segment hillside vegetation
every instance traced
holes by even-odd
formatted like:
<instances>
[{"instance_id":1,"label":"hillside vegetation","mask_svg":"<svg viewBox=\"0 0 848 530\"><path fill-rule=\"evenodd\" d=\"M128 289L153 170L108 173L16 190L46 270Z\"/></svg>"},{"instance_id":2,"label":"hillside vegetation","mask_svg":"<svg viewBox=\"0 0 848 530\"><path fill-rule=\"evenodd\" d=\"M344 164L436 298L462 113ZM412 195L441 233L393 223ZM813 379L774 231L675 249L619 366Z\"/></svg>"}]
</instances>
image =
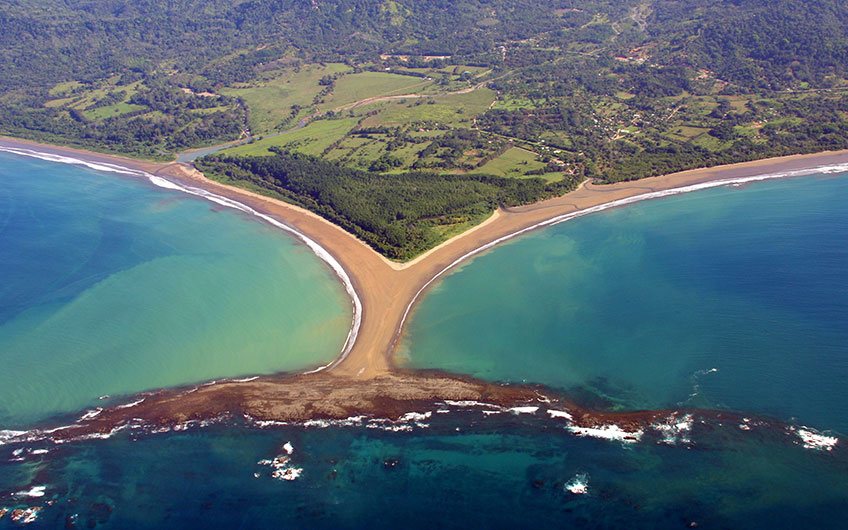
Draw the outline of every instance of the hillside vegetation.
<instances>
[{"instance_id":1,"label":"hillside vegetation","mask_svg":"<svg viewBox=\"0 0 848 530\"><path fill-rule=\"evenodd\" d=\"M545 192L518 194L528 201L588 178L603 182L628 180L703 166L848 146L848 3L840 0L172 0L4 0L0 18L0 133L150 158L168 159L187 149L240 140L241 145L221 153L214 165L258 186L245 168L259 168L258 157L309 155L297 163L316 170L313 157L342 173L387 189L427 181L432 194L442 187L470 195L456 218L448 205L426 229L413 209L378 229L328 206L320 193L309 207L351 228L386 254L406 256L463 227L504 198L501 188L543 186ZM272 191L309 203L288 184ZM478 201L482 181L499 189Z\"/></svg>"}]
</instances>

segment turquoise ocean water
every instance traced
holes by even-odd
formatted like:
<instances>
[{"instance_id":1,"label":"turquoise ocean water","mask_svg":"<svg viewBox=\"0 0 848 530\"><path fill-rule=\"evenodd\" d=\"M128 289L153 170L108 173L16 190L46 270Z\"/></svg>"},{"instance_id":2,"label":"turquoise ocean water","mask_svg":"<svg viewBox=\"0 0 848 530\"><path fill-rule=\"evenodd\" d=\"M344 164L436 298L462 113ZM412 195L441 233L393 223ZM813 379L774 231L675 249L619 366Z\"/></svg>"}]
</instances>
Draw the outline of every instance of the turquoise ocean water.
<instances>
[{"instance_id":1,"label":"turquoise ocean water","mask_svg":"<svg viewBox=\"0 0 848 530\"><path fill-rule=\"evenodd\" d=\"M123 432L110 439L55 446L49 442L0 446L0 508L44 507L33 528L694 528L842 528L848 509L848 459L845 455L848 301L848 216L842 206L848 198L848 179L822 176L711 190L636 205L579 219L514 241L462 267L427 296L413 318L404 349L407 364L470 373L493 380L540 382L564 390L583 403L616 409L706 407L724 408L793 425L809 425L840 439L830 451L805 448L792 430L694 423L687 441L664 445L654 435L635 445L574 436L544 414L490 415L448 404L407 433L356 426L252 428L238 424L159 435ZM117 181L142 208L167 200L195 210L180 219L189 227L196 216L218 224L224 214L195 199L153 190L140 183L63 166L5 158L4 163L26 174L40 169ZM260 234L243 251L273 240L277 260L295 253L314 266L315 260L261 225L231 214L233 229ZM294 447L289 466L302 471L296 481L277 481L260 461L284 454L287 441ZM340 295L329 272L308 286ZM350 317L337 302L335 314L340 321L336 347ZM42 497L15 495L44 485ZM138 215L140 225L155 226L154 215ZM576 496L569 488L579 481L589 492ZM173 243L178 255L195 242ZM221 330L221 338L238 331L235 325ZM16 527L6 514L0 528Z\"/></svg>"},{"instance_id":2,"label":"turquoise ocean water","mask_svg":"<svg viewBox=\"0 0 848 530\"><path fill-rule=\"evenodd\" d=\"M0 153L0 367L0 426L7 428L99 403L98 396L127 394L149 389L220 378L305 369L323 364L338 355L350 324L350 302L331 272L306 248L278 230L259 222L246 222L246 215L187 195L155 187L143 181L75 166Z\"/></svg>"},{"instance_id":3,"label":"turquoise ocean water","mask_svg":"<svg viewBox=\"0 0 848 530\"><path fill-rule=\"evenodd\" d=\"M821 176L760 182L742 187L723 187L646 202L577 219L516 240L479 258L447 278L424 299L413 319L404 350L409 365L468 373L491 380L544 383L620 410L686 407L723 408L768 415L848 434L848 211L848 180L842 176Z\"/></svg>"}]
</instances>

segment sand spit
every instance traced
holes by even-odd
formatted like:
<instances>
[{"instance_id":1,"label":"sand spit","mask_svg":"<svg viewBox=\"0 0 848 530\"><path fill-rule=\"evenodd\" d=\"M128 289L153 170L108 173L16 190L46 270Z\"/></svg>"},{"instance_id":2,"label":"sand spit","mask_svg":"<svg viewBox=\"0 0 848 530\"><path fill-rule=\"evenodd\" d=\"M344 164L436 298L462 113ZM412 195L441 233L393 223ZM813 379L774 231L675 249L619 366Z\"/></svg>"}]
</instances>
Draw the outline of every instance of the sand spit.
<instances>
[{"instance_id":1,"label":"sand spit","mask_svg":"<svg viewBox=\"0 0 848 530\"><path fill-rule=\"evenodd\" d=\"M72 427L55 429L49 437L58 440L104 437L135 424L154 425L163 430L240 414L262 421L340 420L360 415L394 418L437 402L479 402L494 405L494 411L528 412L542 401L535 387L497 385L439 373L398 371L393 356L410 314L427 289L454 267L514 237L591 213L636 202L717 186L738 185L759 180L800 176L818 173L833 174L848 172L848 151L793 156L697 170L611 185L585 184L569 194L526 206L500 210L487 221L405 264L390 262L348 232L311 212L276 199L207 179L190 165L175 163L160 164L0 137L0 150L77 164L147 180L179 191L215 198L295 234L333 269L350 293L356 309L348 343L338 359L320 371L308 374L252 378L184 389L163 390L129 406L90 411ZM550 417L557 419L573 418L572 430L585 436L624 437L623 433L638 434L665 420L676 411L657 411L614 414L583 410L559 399ZM9 431L1 431L0 441L19 438ZM671 437L681 438L684 433L675 422ZM737 417L735 424L748 425Z\"/></svg>"}]
</instances>

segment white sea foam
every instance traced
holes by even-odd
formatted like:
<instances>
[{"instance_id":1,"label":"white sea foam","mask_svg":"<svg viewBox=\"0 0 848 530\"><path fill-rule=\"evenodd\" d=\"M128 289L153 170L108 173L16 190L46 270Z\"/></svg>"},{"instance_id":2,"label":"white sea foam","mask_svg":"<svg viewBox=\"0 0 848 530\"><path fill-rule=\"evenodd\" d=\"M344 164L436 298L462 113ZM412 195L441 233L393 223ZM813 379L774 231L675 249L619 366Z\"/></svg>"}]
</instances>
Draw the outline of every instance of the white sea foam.
<instances>
[{"instance_id":1,"label":"white sea foam","mask_svg":"<svg viewBox=\"0 0 848 530\"><path fill-rule=\"evenodd\" d=\"M85 421L93 419L99 415L104 409L99 407L98 408L92 409L83 414L78 421Z\"/></svg>"},{"instance_id":2,"label":"white sea foam","mask_svg":"<svg viewBox=\"0 0 848 530\"><path fill-rule=\"evenodd\" d=\"M40 485L42 486L34 486L28 490L16 492L14 495L18 497L33 497L37 498L45 496L46 491L46 486Z\"/></svg>"},{"instance_id":3,"label":"white sea foam","mask_svg":"<svg viewBox=\"0 0 848 530\"><path fill-rule=\"evenodd\" d=\"M119 432L131 427L129 424L123 424L113 428L108 432L103 433L99 432L90 433L63 440L53 440L54 443L59 444L81 441L98 439L103 440L110 438Z\"/></svg>"},{"instance_id":4,"label":"white sea foam","mask_svg":"<svg viewBox=\"0 0 848 530\"><path fill-rule=\"evenodd\" d=\"M573 420L573 416L567 412L550 409L548 409L547 414L553 419L558 418L562 418L568 420Z\"/></svg>"},{"instance_id":5,"label":"white sea foam","mask_svg":"<svg viewBox=\"0 0 848 530\"><path fill-rule=\"evenodd\" d=\"M57 432L73 429L81 427L80 425L76 424L72 424L70 425L60 426L49 429L42 430L40 431L36 430L30 432L37 434L53 434Z\"/></svg>"},{"instance_id":6,"label":"white sea foam","mask_svg":"<svg viewBox=\"0 0 848 530\"><path fill-rule=\"evenodd\" d=\"M378 422L369 422L366 426L366 428L371 429L377 429L386 431L391 432L410 432L413 430L413 426L408 424L382 423ZM426 428L426 424L421 424L424 425Z\"/></svg>"},{"instance_id":7,"label":"white sea foam","mask_svg":"<svg viewBox=\"0 0 848 530\"><path fill-rule=\"evenodd\" d=\"M323 247L304 234L270 216L261 213L247 205L196 187L184 186L152 174L104 162L94 162L28 149L0 146L0 151L56 162L85 166L96 170L105 171L146 178L156 186L197 196L226 207L236 209L254 216L297 237L315 254L331 268L341 281L352 300L353 308L353 320L340 354L333 362L306 373L314 373L334 366L342 362L351 351L358 335L361 324L362 308L361 300L348 274L336 258Z\"/></svg>"},{"instance_id":8,"label":"white sea foam","mask_svg":"<svg viewBox=\"0 0 848 530\"><path fill-rule=\"evenodd\" d=\"M258 465L268 466L272 468L271 477L280 480L293 481L300 477L303 471L302 468L293 467L291 464L292 460L290 456L293 451L290 443L285 444L292 450L286 449L287 455L279 455L272 459L264 459L257 462ZM258 473L253 475L258 478Z\"/></svg>"},{"instance_id":9,"label":"white sea foam","mask_svg":"<svg viewBox=\"0 0 848 530\"><path fill-rule=\"evenodd\" d=\"M536 406L519 406L515 407L512 407L506 410L516 415L521 414L534 414L538 411L540 407Z\"/></svg>"},{"instance_id":10,"label":"white sea foam","mask_svg":"<svg viewBox=\"0 0 848 530\"><path fill-rule=\"evenodd\" d=\"M125 404L116 406L115 408L118 409L125 409L134 407L140 404L145 401L145 398L142 398L135 401Z\"/></svg>"},{"instance_id":11,"label":"white sea foam","mask_svg":"<svg viewBox=\"0 0 848 530\"><path fill-rule=\"evenodd\" d=\"M29 524L35 522L43 508L39 506L35 506L22 509L16 509L11 512L10 518L12 522L23 524Z\"/></svg>"},{"instance_id":12,"label":"white sea foam","mask_svg":"<svg viewBox=\"0 0 848 530\"><path fill-rule=\"evenodd\" d=\"M65 156L37 151L31 149L0 146L0 151L55 162L84 166L95 170L119 173L128 175L139 176L145 176L144 172L134 170L117 165L104 162L93 162Z\"/></svg>"},{"instance_id":13,"label":"white sea foam","mask_svg":"<svg viewBox=\"0 0 848 530\"><path fill-rule=\"evenodd\" d=\"M28 433L28 431L4 430L0 430L0 445L4 445L8 443L12 443L16 441Z\"/></svg>"},{"instance_id":14,"label":"white sea foam","mask_svg":"<svg viewBox=\"0 0 848 530\"><path fill-rule=\"evenodd\" d=\"M303 468L297 468L291 467L284 469L280 470L276 470L272 473L272 477L280 480L293 481L299 478L303 472Z\"/></svg>"},{"instance_id":15,"label":"white sea foam","mask_svg":"<svg viewBox=\"0 0 848 530\"><path fill-rule=\"evenodd\" d=\"M414 427L424 429L429 428L429 424L423 422L432 417L432 412L428 411L423 413L412 412L403 414L396 420L385 418L374 418L367 421L366 428L375 429L379 429L392 432L407 432L412 431Z\"/></svg>"},{"instance_id":16,"label":"white sea foam","mask_svg":"<svg viewBox=\"0 0 848 530\"><path fill-rule=\"evenodd\" d=\"M445 400L444 404L451 406L467 408L468 407L486 407L491 408L500 409L503 408L497 405L483 402L468 400L461 400L457 401L451 400Z\"/></svg>"},{"instance_id":17,"label":"white sea foam","mask_svg":"<svg viewBox=\"0 0 848 530\"><path fill-rule=\"evenodd\" d=\"M294 448L291 442L287 442L283 445L283 449L286 453L286 454L290 455L294 452Z\"/></svg>"},{"instance_id":18,"label":"white sea foam","mask_svg":"<svg viewBox=\"0 0 848 530\"><path fill-rule=\"evenodd\" d=\"M575 495L583 495L588 493L588 475L584 473L579 473L568 482L564 485L564 489L569 492Z\"/></svg>"},{"instance_id":19,"label":"white sea foam","mask_svg":"<svg viewBox=\"0 0 848 530\"><path fill-rule=\"evenodd\" d=\"M428 419L432 416L432 412L428 412L423 413L411 412L405 414L400 417L398 421L405 422L413 421L418 422Z\"/></svg>"},{"instance_id":20,"label":"white sea foam","mask_svg":"<svg viewBox=\"0 0 848 530\"><path fill-rule=\"evenodd\" d=\"M337 427L342 426L361 426L366 418L367 417L361 415L359 416L353 416L348 418L336 420L315 419L307 420L300 424L304 427L325 428L335 426Z\"/></svg>"},{"instance_id":21,"label":"white sea foam","mask_svg":"<svg viewBox=\"0 0 848 530\"><path fill-rule=\"evenodd\" d=\"M825 435L811 428L802 426L798 428L790 428L799 438L803 447L807 449L821 450L828 451L832 451L839 441L837 437Z\"/></svg>"},{"instance_id":22,"label":"white sea foam","mask_svg":"<svg viewBox=\"0 0 848 530\"><path fill-rule=\"evenodd\" d=\"M271 420L252 420L255 425L261 428L276 426L282 426L289 424L286 422Z\"/></svg>"},{"instance_id":23,"label":"white sea foam","mask_svg":"<svg viewBox=\"0 0 848 530\"><path fill-rule=\"evenodd\" d=\"M670 445L675 445L679 443L686 444L692 443L690 436L694 421L692 414L686 414L682 416L675 414L671 414L663 421L652 424L651 427L657 431L661 436L660 443L664 443Z\"/></svg>"},{"instance_id":24,"label":"white sea foam","mask_svg":"<svg viewBox=\"0 0 848 530\"><path fill-rule=\"evenodd\" d=\"M640 430L629 432L616 425L612 424L599 427L590 427L568 426L567 429L574 434L581 437L592 437L614 441L620 441L623 443L635 443L641 440L644 431Z\"/></svg>"},{"instance_id":25,"label":"white sea foam","mask_svg":"<svg viewBox=\"0 0 848 530\"><path fill-rule=\"evenodd\" d=\"M251 377L239 379L233 379L232 382L241 383L250 382L258 379L258 376L253 376L255 377Z\"/></svg>"},{"instance_id":26,"label":"white sea foam","mask_svg":"<svg viewBox=\"0 0 848 530\"><path fill-rule=\"evenodd\" d=\"M163 426L161 427L156 427L150 428L147 432L151 433L152 434L162 434L166 433L171 432L172 428L168 426Z\"/></svg>"}]
</instances>

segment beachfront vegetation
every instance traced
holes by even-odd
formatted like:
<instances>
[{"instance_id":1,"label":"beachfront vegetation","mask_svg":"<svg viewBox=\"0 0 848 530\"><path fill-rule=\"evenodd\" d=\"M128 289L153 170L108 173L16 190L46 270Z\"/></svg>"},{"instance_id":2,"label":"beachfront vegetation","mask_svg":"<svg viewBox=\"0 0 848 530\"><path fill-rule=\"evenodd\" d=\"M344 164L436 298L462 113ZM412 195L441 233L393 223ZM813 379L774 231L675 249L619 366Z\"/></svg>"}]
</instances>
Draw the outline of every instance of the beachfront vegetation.
<instances>
[{"instance_id":1,"label":"beachfront vegetation","mask_svg":"<svg viewBox=\"0 0 848 530\"><path fill-rule=\"evenodd\" d=\"M336 167L379 177L385 186L427 178L443 186L455 176L478 182L485 176L569 185L586 177L602 182L628 180L697 167L848 146L848 4L841 0L441 0L282 0L231 2L220 0L151 0L141 3L124 0L45 0L7 3L0 15L0 133L151 158L167 158L184 149L240 140L243 144L221 153L226 157L279 157L278 149L321 158ZM412 248L431 237L415 235Z\"/></svg>"},{"instance_id":2,"label":"beachfront vegetation","mask_svg":"<svg viewBox=\"0 0 848 530\"><path fill-rule=\"evenodd\" d=\"M411 258L488 217L496 207L523 204L561 193L577 184L576 180L547 184L539 178L521 180L478 175L452 175L418 172L391 175L383 173L353 169L316 157L282 150L274 147L270 156L238 156L216 155L204 157L197 166L212 178L278 197L312 210L356 235L383 254L394 259L403 260Z\"/></svg>"}]
</instances>

